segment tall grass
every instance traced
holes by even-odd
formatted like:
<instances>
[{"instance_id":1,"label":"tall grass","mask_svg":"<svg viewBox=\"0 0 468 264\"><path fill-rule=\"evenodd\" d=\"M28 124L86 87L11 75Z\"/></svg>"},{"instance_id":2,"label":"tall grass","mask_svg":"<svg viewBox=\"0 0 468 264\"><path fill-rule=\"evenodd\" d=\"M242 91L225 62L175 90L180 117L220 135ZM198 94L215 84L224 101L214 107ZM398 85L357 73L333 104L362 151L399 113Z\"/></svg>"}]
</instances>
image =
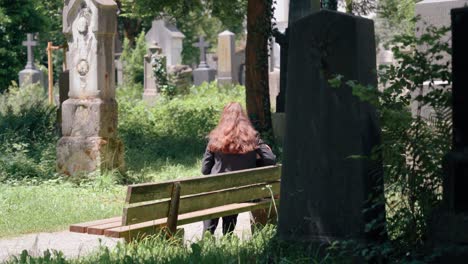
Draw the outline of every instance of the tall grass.
<instances>
[{"instance_id":1,"label":"tall grass","mask_svg":"<svg viewBox=\"0 0 468 264\"><path fill-rule=\"evenodd\" d=\"M242 240L235 236L226 236L216 239L209 235L200 240L188 246L182 244L176 240L167 240L162 236L156 236L148 238L138 243L124 244L119 244L115 249L101 248L95 254L77 259L67 259L57 252L53 253L47 252L42 257L31 257L25 251L21 256L11 259L8 263L99 263L205 263L283 263L351 263L345 259L335 259L324 250L312 244L305 244L282 242L276 238L276 226L267 226L254 234L250 240Z\"/></svg>"}]
</instances>

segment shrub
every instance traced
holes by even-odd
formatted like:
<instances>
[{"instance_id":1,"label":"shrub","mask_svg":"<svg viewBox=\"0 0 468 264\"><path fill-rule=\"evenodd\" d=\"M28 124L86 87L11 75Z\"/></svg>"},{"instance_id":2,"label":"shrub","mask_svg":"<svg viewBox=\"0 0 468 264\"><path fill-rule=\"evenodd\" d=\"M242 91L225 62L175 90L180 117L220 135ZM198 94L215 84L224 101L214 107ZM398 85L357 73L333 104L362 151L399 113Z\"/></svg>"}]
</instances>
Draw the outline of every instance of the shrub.
<instances>
[{"instance_id":1,"label":"shrub","mask_svg":"<svg viewBox=\"0 0 468 264\"><path fill-rule=\"evenodd\" d=\"M121 57L123 64L124 81L128 86L128 84L137 83L143 84L144 78L144 57L147 53L147 48L144 31L137 37L135 47L131 47L127 38L124 40L123 51Z\"/></svg>"},{"instance_id":2,"label":"shrub","mask_svg":"<svg viewBox=\"0 0 468 264\"><path fill-rule=\"evenodd\" d=\"M21 179L33 177L42 178L49 178L53 176L55 169L55 143L57 139L55 126L56 118L56 108L47 104L46 98L42 87L38 85L33 85L19 89L17 86L10 87L8 92L0 95L0 182L9 179Z\"/></svg>"}]
</instances>

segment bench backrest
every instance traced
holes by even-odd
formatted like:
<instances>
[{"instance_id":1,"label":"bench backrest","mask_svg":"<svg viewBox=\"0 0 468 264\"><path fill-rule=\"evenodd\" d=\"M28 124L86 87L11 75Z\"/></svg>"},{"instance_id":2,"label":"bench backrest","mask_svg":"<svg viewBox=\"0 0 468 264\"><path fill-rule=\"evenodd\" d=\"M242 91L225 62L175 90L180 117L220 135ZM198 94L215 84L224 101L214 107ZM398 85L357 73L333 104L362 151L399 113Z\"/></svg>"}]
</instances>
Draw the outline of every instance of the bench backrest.
<instances>
[{"instance_id":1,"label":"bench backrest","mask_svg":"<svg viewBox=\"0 0 468 264\"><path fill-rule=\"evenodd\" d=\"M188 178L156 183L130 185L127 192L126 203L123 214L122 225L128 225L135 224L161 218L168 217L172 214L182 214L224 205L269 197L279 194L281 169L280 165L278 165L212 175ZM173 202L177 199L177 203Z\"/></svg>"}]
</instances>

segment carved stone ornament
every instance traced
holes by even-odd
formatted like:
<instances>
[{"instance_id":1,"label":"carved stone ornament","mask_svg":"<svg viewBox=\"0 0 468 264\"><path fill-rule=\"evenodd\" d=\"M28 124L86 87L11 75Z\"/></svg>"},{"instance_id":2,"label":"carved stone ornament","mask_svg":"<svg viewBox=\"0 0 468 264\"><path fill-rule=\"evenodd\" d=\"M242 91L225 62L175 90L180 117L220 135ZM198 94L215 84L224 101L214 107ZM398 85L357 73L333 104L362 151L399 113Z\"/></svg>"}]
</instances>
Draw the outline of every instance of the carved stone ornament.
<instances>
[{"instance_id":1,"label":"carved stone ornament","mask_svg":"<svg viewBox=\"0 0 468 264\"><path fill-rule=\"evenodd\" d=\"M81 76L85 76L89 71L89 65L87 61L83 59L79 61L77 65L77 70L80 75Z\"/></svg>"},{"instance_id":2,"label":"carved stone ornament","mask_svg":"<svg viewBox=\"0 0 468 264\"><path fill-rule=\"evenodd\" d=\"M91 14L91 12L89 8L86 7L81 10L77 23L77 28L80 34L86 35L88 31Z\"/></svg>"}]
</instances>

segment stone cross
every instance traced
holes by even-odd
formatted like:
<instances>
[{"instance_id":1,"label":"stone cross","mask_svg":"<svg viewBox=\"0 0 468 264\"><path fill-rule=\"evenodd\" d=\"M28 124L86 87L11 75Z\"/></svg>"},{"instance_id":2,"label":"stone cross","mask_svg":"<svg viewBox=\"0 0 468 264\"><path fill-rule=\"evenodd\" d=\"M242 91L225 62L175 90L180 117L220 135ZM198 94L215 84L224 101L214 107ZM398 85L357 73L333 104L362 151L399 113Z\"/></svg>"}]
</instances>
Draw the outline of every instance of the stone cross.
<instances>
[{"instance_id":1,"label":"stone cross","mask_svg":"<svg viewBox=\"0 0 468 264\"><path fill-rule=\"evenodd\" d=\"M192 45L195 47L198 47L200 50L200 63L198 67L199 68L208 68L208 66L206 62L206 48L210 47L209 46L209 43L205 41L203 36L199 36L199 42Z\"/></svg>"},{"instance_id":2,"label":"stone cross","mask_svg":"<svg viewBox=\"0 0 468 264\"><path fill-rule=\"evenodd\" d=\"M22 45L27 47L27 60L28 58L27 64L25 67L25 69L36 69L35 65L34 64L34 51L33 49L36 45L37 47L37 42L33 40L33 34L31 33L27 33L27 41L23 41L22 44Z\"/></svg>"}]
</instances>

